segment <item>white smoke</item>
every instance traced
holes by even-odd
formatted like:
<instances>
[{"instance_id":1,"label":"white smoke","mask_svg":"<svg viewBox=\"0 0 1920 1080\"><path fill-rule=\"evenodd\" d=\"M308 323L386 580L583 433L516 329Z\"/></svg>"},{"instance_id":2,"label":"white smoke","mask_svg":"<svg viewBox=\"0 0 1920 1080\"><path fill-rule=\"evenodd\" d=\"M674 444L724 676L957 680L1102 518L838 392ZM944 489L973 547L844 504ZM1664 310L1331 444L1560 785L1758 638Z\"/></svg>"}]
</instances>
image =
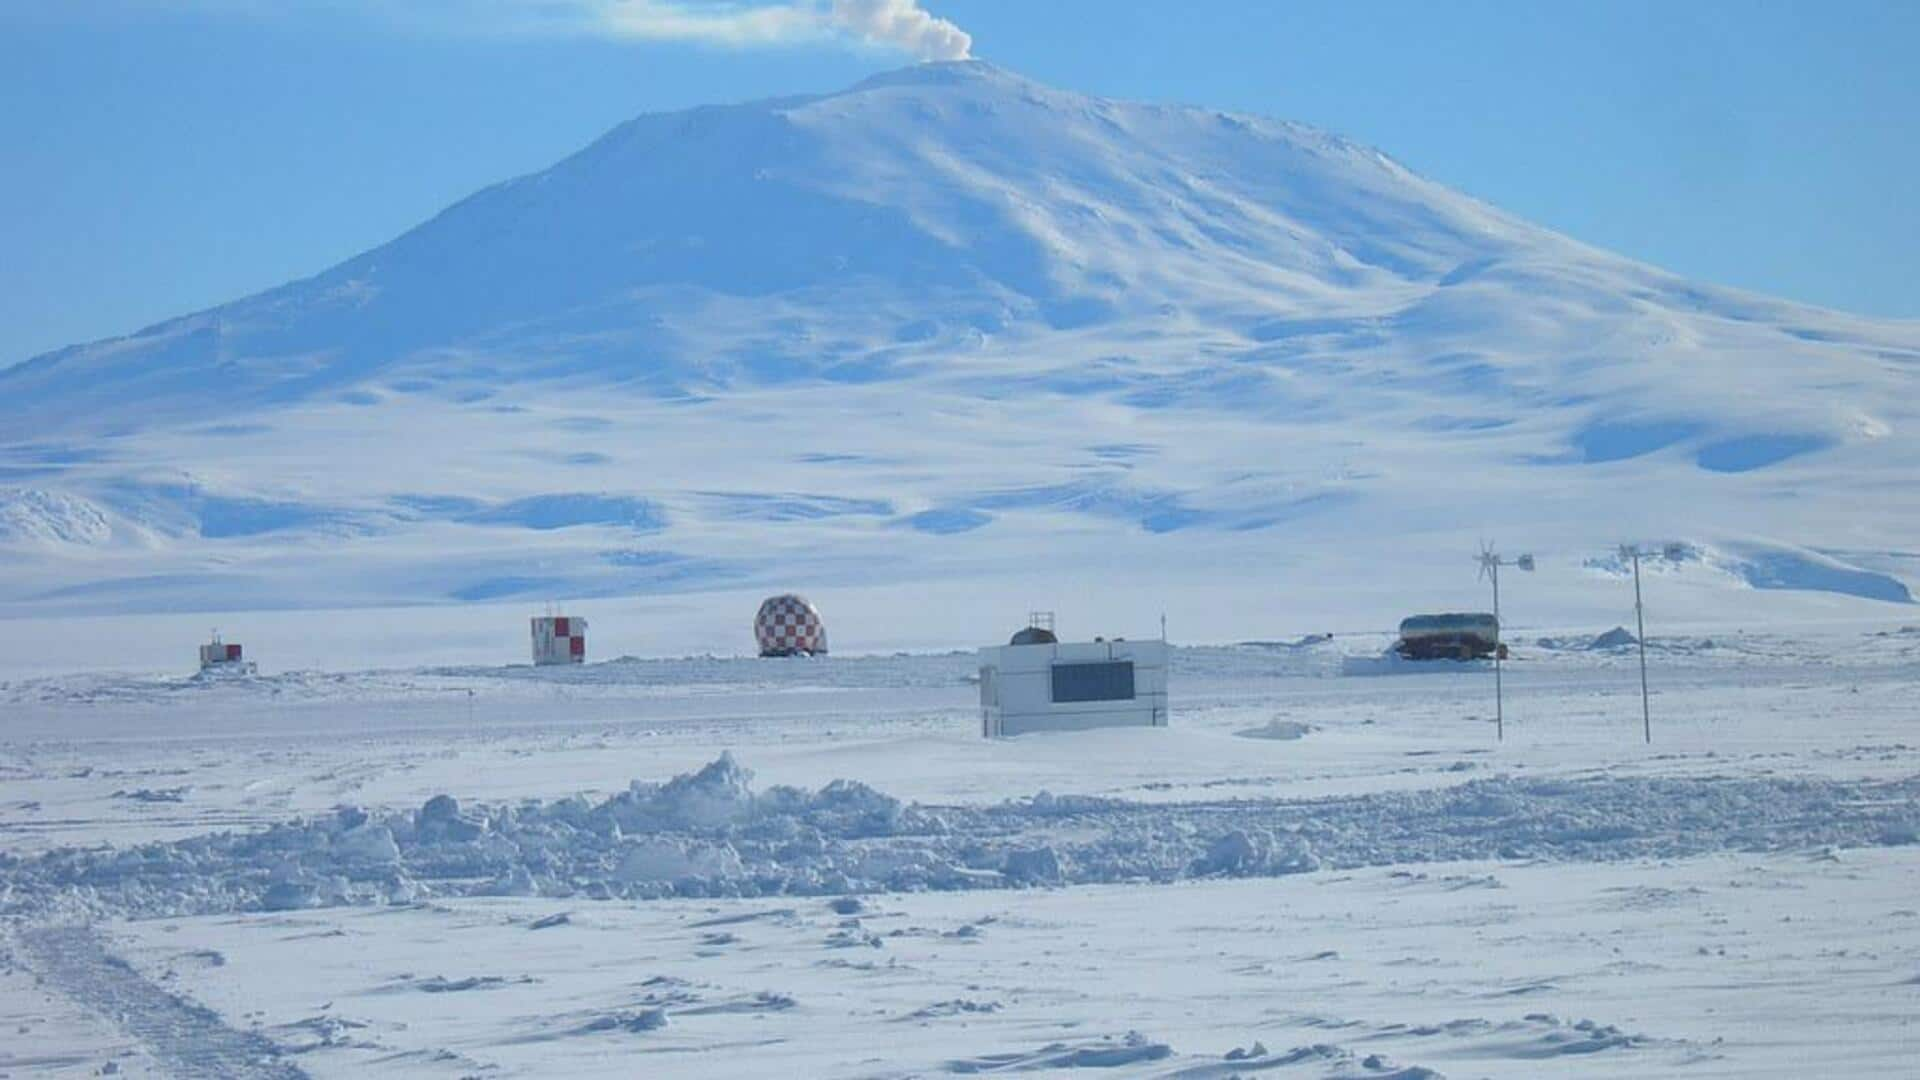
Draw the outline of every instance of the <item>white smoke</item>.
<instances>
[{"instance_id":1,"label":"white smoke","mask_svg":"<svg viewBox=\"0 0 1920 1080\"><path fill-rule=\"evenodd\" d=\"M921 60L955 60L969 57L972 37L952 22L930 14L915 0L787 0L783 3L753 4L691 0L595 0L591 8L601 28L614 35L644 39L702 41L735 46L791 43L843 33L869 44L903 51Z\"/></svg>"},{"instance_id":2,"label":"white smoke","mask_svg":"<svg viewBox=\"0 0 1920 1080\"><path fill-rule=\"evenodd\" d=\"M916 0L832 0L831 16L837 24L871 43L895 47L922 60L959 60L969 58L972 40L971 36L951 21L933 16L919 6Z\"/></svg>"}]
</instances>

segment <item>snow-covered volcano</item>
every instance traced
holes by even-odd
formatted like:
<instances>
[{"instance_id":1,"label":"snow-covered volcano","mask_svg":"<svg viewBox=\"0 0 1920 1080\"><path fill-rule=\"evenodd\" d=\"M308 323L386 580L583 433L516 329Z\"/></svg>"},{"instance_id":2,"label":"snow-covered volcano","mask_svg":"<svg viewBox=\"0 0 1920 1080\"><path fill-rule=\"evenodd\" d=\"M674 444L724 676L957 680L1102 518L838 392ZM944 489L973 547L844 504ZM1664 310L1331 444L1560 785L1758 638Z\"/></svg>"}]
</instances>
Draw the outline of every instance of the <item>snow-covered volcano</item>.
<instances>
[{"instance_id":1,"label":"snow-covered volcano","mask_svg":"<svg viewBox=\"0 0 1920 1080\"><path fill-rule=\"evenodd\" d=\"M547 171L486 189L395 240L311 278L123 338L60 350L0 372L0 603L178 610L594 596L780 582L820 589L950 583L999 611L1050 598L1121 619L1193 603L1225 634L1283 622L1258 595L1325 622L1478 597L1462 560L1483 536L1543 551L1540 595L1568 614L1617 601L1602 555L1616 539L1685 539L1698 556L1671 570L1709 592L1784 587L1899 601L1913 579L1920 324L1868 320L1693 283L1565 239L1417 176L1379 152L1291 123L1195 108L1131 104L1055 90L976 61L915 66L830 94L639 117ZM1249 599L1244 616L1220 616L1219 597Z\"/></svg>"},{"instance_id":2,"label":"snow-covered volcano","mask_svg":"<svg viewBox=\"0 0 1920 1080\"><path fill-rule=\"evenodd\" d=\"M920 365L955 371L984 347L1066 331L1107 331L1128 340L1240 345L1429 322L1431 290L1497 270L1594 262L1576 248L1414 176L1379 154L1291 124L1195 110L1128 105L1054 91L978 62L923 65L871 79L842 94L639 117L547 171L487 189L392 242L310 279L123 339L49 354L10 374L8 389L67 420L168 403L174 413L226 412L236 402L294 402L397 373L489 385L566 373L683 394L779 379L913 374ZM214 381L224 388L217 404L197 391Z\"/></svg>"}]
</instances>

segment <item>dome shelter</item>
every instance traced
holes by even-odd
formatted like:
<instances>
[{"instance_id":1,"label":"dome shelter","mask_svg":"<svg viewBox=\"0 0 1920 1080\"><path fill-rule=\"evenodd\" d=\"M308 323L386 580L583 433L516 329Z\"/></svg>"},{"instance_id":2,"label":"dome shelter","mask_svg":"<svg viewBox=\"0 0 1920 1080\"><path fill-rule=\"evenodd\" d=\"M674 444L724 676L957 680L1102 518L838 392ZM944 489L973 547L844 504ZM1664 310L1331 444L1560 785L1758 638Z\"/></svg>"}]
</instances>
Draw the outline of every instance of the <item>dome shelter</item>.
<instances>
[{"instance_id":1,"label":"dome shelter","mask_svg":"<svg viewBox=\"0 0 1920 1080\"><path fill-rule=\"evenodd\" d=\"M803 597L793 594L782 594L765 599L759 609L753 624L760 657L814 656L828 654L826 631L818 610Z\"/></svg>"}]
</instances>

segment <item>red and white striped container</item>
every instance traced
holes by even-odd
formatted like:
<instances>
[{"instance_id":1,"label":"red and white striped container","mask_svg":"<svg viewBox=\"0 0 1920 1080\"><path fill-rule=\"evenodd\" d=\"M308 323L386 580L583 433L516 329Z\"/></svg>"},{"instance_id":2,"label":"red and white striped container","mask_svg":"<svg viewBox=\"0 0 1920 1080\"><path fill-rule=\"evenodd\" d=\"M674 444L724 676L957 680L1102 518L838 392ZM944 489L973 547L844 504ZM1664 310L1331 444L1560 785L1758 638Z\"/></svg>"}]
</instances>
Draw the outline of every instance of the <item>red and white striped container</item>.
<instances>
[{"instance_id":1,"label":"red and white striped container","mask_svg":"<svg viewBox=\"0 0 1920 1080\"><path fill-rule=\"evenodd\" d=\"M587 621L578 617L560 616L542 616L531 619L533 663L538 666L585 663Z\"/></svg>"}]
</instances>

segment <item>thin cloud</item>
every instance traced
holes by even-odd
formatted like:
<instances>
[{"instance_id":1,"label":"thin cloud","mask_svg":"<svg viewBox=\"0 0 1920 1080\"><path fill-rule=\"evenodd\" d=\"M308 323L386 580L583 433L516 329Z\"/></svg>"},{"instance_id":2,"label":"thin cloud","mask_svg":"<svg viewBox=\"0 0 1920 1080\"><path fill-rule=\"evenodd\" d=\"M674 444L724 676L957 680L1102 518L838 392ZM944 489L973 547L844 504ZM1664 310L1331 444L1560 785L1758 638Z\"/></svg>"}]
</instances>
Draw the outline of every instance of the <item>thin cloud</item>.
<instances>
[{"instance_id":1,"label":"thin cloud","mask_svg":"<svg viewBox=\"0 0 1920 1080\"><path fill-rule=\"evenodd\" d=\"M971 37L954 23L928 13L914 0L788 0L784 3L754 4L684 0L590 0L577 4L578 12L606 34L639 39L697 41L733 46L784 44L846 36L877 46L898 50L923 60L962 60L971 54Z\"/></svg>"},{"instance_id":2,"label":"thin cloud","mask_svg":"<svg viewBox=\"0 0 1920 1080\"><path fill-rule=\"evenodd\" d=\"M584 29L601 31L611 36L648 40L702 42L737 47L793 43L828 38L832 28L821 9L795 4L767 5L740 5L724 3L669 2L665 0L596 0L580 5L576 15Z\"/></svg>"},{"instance_id":3,"label":"thin cloud","mask_svg":"<svg viewBox=\"0 0 1920 1080\"><path fill-rule=\"evenodd\" d=\"M951 21L932 15L915 0L530 0L103 0L85 10L96 18L117 10L189 9L264 18L280 15L349 15L376 19L419 32L444 33L584 35L626 40L700 43L733 48L803 45L846 39L901 52L922 60L962 60L971 54L971 37Z\"/></svg>"}]
</instances>

